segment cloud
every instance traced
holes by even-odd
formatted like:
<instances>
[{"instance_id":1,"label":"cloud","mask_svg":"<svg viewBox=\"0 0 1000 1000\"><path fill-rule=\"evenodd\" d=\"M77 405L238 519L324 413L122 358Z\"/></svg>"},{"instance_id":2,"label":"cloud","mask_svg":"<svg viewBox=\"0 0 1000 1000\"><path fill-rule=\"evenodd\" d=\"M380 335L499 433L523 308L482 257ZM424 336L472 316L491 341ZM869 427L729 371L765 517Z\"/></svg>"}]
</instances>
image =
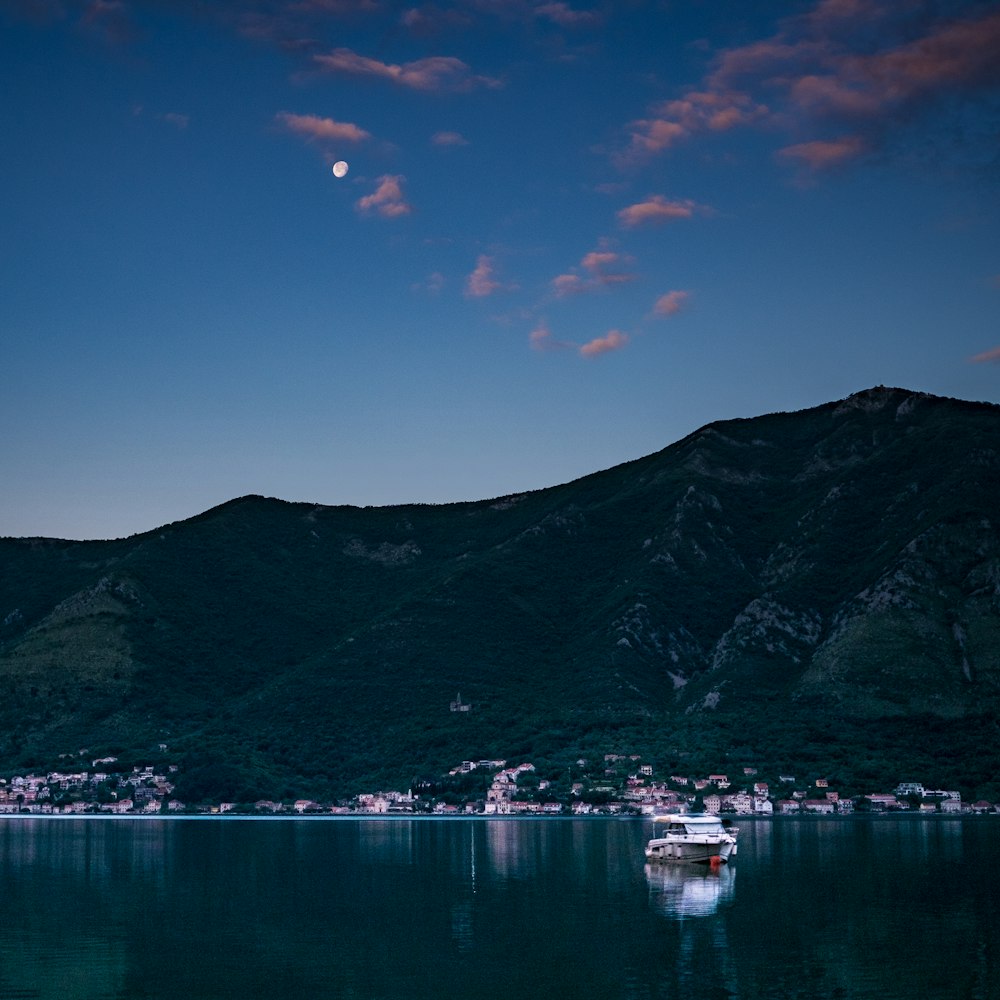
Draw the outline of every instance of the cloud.
<instances>
[{"instance_id":1,"label":"cloud","mask_svg":"<svg viewBox=\"0 0 1000 1000\"><path fill-rule=\"evenodd\" d=\"M338 122L332 119L311 115L300 115L282 112L275 115L275 120L291 132L315 140L357 143L371 138L371 134L355 124L347 122Z\"/></svg>"},{"instance_id":2,"label":"cloud","mask_svg":"<svg viewBox=\"0 0 1000 1000\"><path fill-rule=\"evenodd\" d=\"M627 283L635 280L635 274L623 269L631 265L633 261L631 257L616 252L602 244L601 248L584 255L577 268L567 273L556 276L550 283L556 296L562 298L611 286Z\"/></svg>"},{"instance_id":3,"label":"cloud","mask_svg":"<svg viewBox=\"0 0 1000 1000\"><path fill-rule=\"evenodd\" d=\"M638 163L700 133L725 131L740 125L748 125L763 119L770 113L766 105L755 102L748 94L727 90L716 92L705 90L692 90L680 99L664 102L651 108L651 117L634 121L627 126L630 136L629 147L616 157L620 165L626 166Z\"/></svg>"},{"instance_id":4,"label":"cloud","mask_svg":"<svg viewBox=\"0 0 1000 1000\"><path fill-rule=\"evenodd\" d=\"M470 27L473 23L472 16L466 11L453 8L444 9L433 5L420 7L412 7L404 11L400 17L400 23L415 36L428 37L438 35L446 31L456 29L461 30Z\"/></svg>"},{"instance_id":5,"label":"cloud","mask_svg":"<svg viewBox=\"0 0 1000 1000\"><path fill-rule=\"evenodd\" d=\"M847 135L834 140L818 140L792 145L779 150L776 155L781 158L804 165L814 172L839 166L864 154L868 147L866 141L859 136Z\"/></svg>"},{"instance_id":6,"label":"cloud","mask_svg":"<svg viewBox=\"0 0 1000 1000\"><path fill-rule=\"evenodd\" d=\"M487 77L474 75L468 65L455 57L438 56L426 58L402 64L391 64L363 56L347 48L337 48L331 53L314 55L313 60L319 67L328 72L357 76L368 76L388 80L398 85L419 91L438 92L467 91L481 86L490 87L500 87L500 81Z\"/></svg>"},{"instance_id":7,"label":"cloud","mask_svg":"<svg viewBox=\"0 0 1000 1000\"><path fill-rule=\"evenodd\" d=\"M478 257L476 266L466 280L466 288L465 293L467 297L476 298L487 297L503 289L504 285L495 278L495 271L494 260L491 256L483 254Z\"/></svg>"},{"instance_id":8,"label":"cloud","mask_svg":"<svg viewBox=\"0 0 1000 1000\"><path fill-rule=\"evenodd\" d=\"M565 273L557 276L551 280L551 285L556 296L561 298L587 291L592 286L579 275L575 273Z\"/></svg>"},{"instance_id":9,"label":"cloud","mask_svg":"<svg viewBox=\"0 0 1000 1000\"><path fill-rule=\"evenodd\" d=\"M658 316L668 317L676 314L685 307L690 297L690 293L683 290L672 290L658 298L654 305L653 310L654 314Z\"/></svg>"},{"instance_id":10,"label":"cloud","mask_svg":"<svg viewBox=\"0 0 1000 1000\"><path fill-rule=\"evenodd\" d=\"M691 218L699 208L692 200L669 200L661 195L653 195L645 201L634 204L619 211L617 215L620 224L626 228L633 228L648 223L659 224Z\"/></svg>"},{"instance_id":11,"label":"cloud","mask_svg":"<svg viewBox=\"0 0 1000 1000\"><path fill-rule=\"evenodd\" d=\"M564 28L575 28L596 26L601 20L600 15L595 11L583 11L572 8L565 2L550 2L541 4L535 7L533 12L536 17L545 18Z\"/></svg>"},{"instance_id":12,"label":"cloud","mask_svg":"<svg viewBox=\"0 0 1000 1000\"><path fill-rule=\"evenodd\" d=\"M1000 87L1000 11L997 6L964 0L886 3L881 0L821 0L804 11L783 18L770 36L716 52L702 81L679 98L652 105L647 116L626 124L627 146L614 157L622 168L637 165L697 136L741 126L763 125L786 134L781 160L815 171L859 159L861 152L897 148L904 152L912 137L907 128L915 121L922 122L921 147L935 147L935 156L966 143L979 144L991 140L975 107L988 110ZM954 98L962 98L966 114L954 115Z\"/></svg>"},{"instance_id":13,"label":"cloud","mask_svg":"<svg viewBox=\"0 0 1000 1000\"><path fill-rule=\"evenodd\" d=\"M620 349L626 346L629 341L628 335L618 330L612 330L603 337L595 338L579 347L579 353L584 357L589 358Z\"/></svg>"},{"instance_id":14,"label":"cloud","mask_svg":"<svg viewBox=\"0 0 1000 1000\"><path fill-rule=\"evenodd\" d=\"M544 350L549 349L552 342L551 332L546 323L542 321L533 329L529 335L529 342L532 349L537 350Z\"/></svg>"},{"instance_id":15,"label":"cloud","mask_svg":"<svg viewBox=\"0 0 1000 1000\"><path fill-rule=\"evenodd\" d=\"M190 122L190 115L172 112L168 112L160 116L163 121L176 127L181 130L186 129Z\"/></svg>"},{"instance_id":16,"label":"cloud","mask_svg":"<svg viewBox=\"0 0 1000 1000\"><path fill-rule=\"evenodd\" d=\"M1000 363L1000 345L974 356L969 359L971 363Z\"/></svg>"},{"instance_id":17,"label":"cloud","mask_svg":"<svg viewBox=\"0 0 1000 1000\"><path fill-rule=\"evenodd\" d=\"M375 212L385 218L394 218L409 214L412 210L403 195L401 186L405 178L401 175L383 175L378 180L378 186L372 194L362 197L356 204L357 209L363 213Z\"/></svg>"},{"instance_id":18,"label":"cloud","mask_svg":"<svg viewBox=\"0 0 1000 1000\"><path fill-rule=\"evenodd\" d=\"M541 352L546 351L570 350L575 351L579 350L579 346L572 343L554 338L546 322L542 319L529 334L530 349Z\"/></svg>"},{"instance_id":19,"label":"cloud","mask_svg":"<svg viewBox=\"0 0 1000 1000\"><path fill-rule=\"evenodd\" d=\"M458 132L450 131L438 131L432 135L431 142L435 145L444 147L469 145L468 140Z\"/></svg>"}]
</instances>

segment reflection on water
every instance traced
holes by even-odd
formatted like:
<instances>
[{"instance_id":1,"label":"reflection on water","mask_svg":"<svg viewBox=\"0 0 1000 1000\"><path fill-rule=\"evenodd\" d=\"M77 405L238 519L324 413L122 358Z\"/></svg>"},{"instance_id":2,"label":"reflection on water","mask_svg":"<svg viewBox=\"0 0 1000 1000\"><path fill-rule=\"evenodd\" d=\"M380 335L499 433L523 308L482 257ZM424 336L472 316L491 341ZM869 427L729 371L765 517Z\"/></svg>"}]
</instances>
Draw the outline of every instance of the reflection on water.
<instances>
[{"instance_id":1,"label":"reflection on water","mask_svg":"<svg viewBox=\"0 0 1000 1000\"><path fill-rule=\"evenodd\" d=\"M716 913L721 905L731 903L735 893L735 882L736 874L733 865L725 865L717 869L699 865L678 864L647 864L644 869L649 888L649 903L654 911L668 918L705 917Z\"/></svg>"},{"instance_id":2,"label":"reflection on water","mask_svg":"<svg viewBox=\"0 0 1000 1000\"><path fill-rule=\"evenodd\" d=\"M718 870L680 865L646 866L643 850L653 824L639 820L264 820L55 819L0 817L0 1000L206 1000L210 998L429 1000L453 993L472 1000L497 997L591 1000L785 1000L904 1000L996 1000L1000 963L1000 906L993 871L1000 821L777 819L743 823L738 860Z\"/></svg>"}]
</instances>

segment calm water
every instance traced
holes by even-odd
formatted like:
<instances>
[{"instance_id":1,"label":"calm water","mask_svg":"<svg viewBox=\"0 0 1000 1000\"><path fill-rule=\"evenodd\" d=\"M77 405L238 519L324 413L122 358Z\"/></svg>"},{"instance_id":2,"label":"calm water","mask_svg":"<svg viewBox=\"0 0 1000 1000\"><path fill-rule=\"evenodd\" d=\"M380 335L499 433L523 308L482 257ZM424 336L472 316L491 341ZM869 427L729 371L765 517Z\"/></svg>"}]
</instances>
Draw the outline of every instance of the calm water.
<instances>
[{"instance_id":1,"label":"calm water","mask_svg":"<svg viewBox=\"0 0 1000 1000\"><path fill-rule=\"evenodd\" d=\"M783 820L744 823L737 862L717 873L700 869L645 868L642 850L653 824L637 820L222 820L34 819L0 818L0 998L346 998L423 1000L427 998L683 998L689 1000L824 998L983 1000L1000 997L1000 888L996 871L1000 820Z\"/></svg>"}]
</instances>

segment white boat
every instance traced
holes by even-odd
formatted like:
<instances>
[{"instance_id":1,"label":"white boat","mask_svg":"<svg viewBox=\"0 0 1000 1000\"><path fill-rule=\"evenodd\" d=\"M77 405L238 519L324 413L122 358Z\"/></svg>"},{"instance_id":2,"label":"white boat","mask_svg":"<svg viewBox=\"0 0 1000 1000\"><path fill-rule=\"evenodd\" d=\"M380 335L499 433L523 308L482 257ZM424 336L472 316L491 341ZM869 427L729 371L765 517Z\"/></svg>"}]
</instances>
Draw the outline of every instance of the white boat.
<instances>
[{"instance_id":1,"label":"white boat","mask_svg":"<svg viewBox=\"0 0 1000 1000\"><path fill-rule=\"evenodd\" d=\"M655 817L653 822L666 828L654 831L655 835L646 845L645 856L649 862L675 862L709 864L726 864L737 852L736 836L739 829L728 825L715 814L671 814Z\"/></svg>"}]
</instances>

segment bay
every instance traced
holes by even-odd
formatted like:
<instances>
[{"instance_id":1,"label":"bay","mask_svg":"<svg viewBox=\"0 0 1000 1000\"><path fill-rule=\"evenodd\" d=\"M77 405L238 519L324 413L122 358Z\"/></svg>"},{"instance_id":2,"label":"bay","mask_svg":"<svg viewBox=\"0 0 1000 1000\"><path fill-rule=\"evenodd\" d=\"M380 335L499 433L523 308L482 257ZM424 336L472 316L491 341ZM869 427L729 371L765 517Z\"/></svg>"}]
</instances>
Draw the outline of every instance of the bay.
<instances>
[{"instance_id":1,"label":"bay","mask_svg":"<svg viewBox=\"0 0 1000 1000\"><path fill-rule=\"evenodd\" d=\"M468 1000L498 996L702 1000L795 998L990 1000L1000 995L1000 894L994 869L1000 820L931 818L779 819L743 823L737 860L721 870L644 865L643 849L653 823L636 819L285 819L0 818L0 1000L104 998L423 998L459 995Z\"/></svg>"}]
</instances>

